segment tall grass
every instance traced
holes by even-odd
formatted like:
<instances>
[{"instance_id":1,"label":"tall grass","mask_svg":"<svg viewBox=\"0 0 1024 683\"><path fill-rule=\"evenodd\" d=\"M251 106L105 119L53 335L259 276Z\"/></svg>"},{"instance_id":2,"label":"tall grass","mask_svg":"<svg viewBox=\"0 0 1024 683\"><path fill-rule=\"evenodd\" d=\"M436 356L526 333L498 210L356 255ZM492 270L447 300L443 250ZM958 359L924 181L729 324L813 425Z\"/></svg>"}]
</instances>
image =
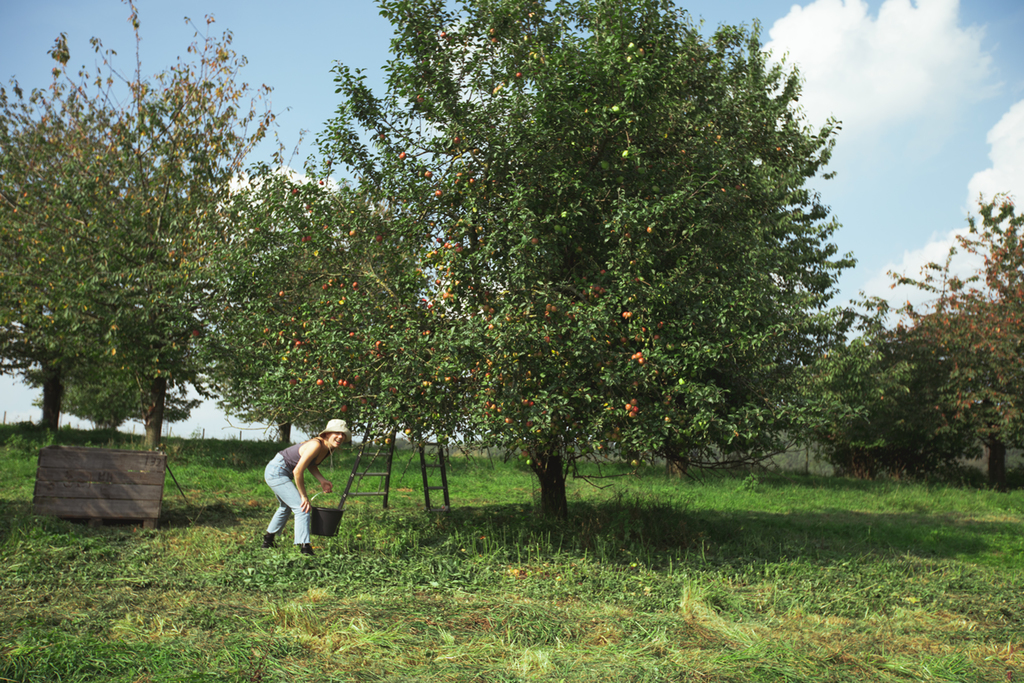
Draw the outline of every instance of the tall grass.
<instances>
[{"instance_id":1,"label":"tall grass","mask_svg":"<svg viewBox=\"0 0 1024 683\"><path fill-rule=\"evenodd\" d=\"M424 512L418 459L406 452L396 457L390 510L371 498L348 503L338 536L314 539L317 556L302 558L287 541L267 552L257 544L276 503L262 480L262 467L278 448L274 443L172 439L165 445L180 491L168 477L160 529L147 531L130 524L97 528L31 514L37 448L52 441L115 447L142 447L126 435L65 430L55 434L7 426L0 436L0 660L0 679L15 681L797 681L1008 681L1023 676L1024 494L891 481L871 482L777 474L678 481L656 471L606 464L601 472L622 474L609 489L572 481L569 520L558 524L537 515L532 474L482 456L455 456L449 469L453 511L442 515ZM348 451L322 470L341 490L353 457ZM338 493L318 496L317 505L336 505Z\"/></svg>"}]
</instances>

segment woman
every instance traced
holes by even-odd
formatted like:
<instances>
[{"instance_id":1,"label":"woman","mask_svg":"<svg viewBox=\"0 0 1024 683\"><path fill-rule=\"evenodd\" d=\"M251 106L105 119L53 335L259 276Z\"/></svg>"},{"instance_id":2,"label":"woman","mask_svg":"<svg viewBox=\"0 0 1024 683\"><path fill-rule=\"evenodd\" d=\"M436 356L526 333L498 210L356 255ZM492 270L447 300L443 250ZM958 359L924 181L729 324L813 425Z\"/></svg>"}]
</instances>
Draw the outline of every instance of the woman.
<instances>
[{"instance_id":1,"label":"woman","mask_svg":"<svg viewBox=\"0 0 1024 683\"><path fill-rule=\"evenodd\" d=\"M262 548L270 548L274 546L275 535L283 529L291 512L295 514L294 543L299 546L302 554L313 555L310 539L310 523L309 516L311 505L306 493L303 475L308 470L317 479L325 493L331 493L333 486L319 471L318 466L337 446L351 441L351 432L344 421L333 418L319 435L303 443L294 445L280 452L270 461L265 470L265 480L277 496L279 507L269 524L263 540Z\"/></svg>"}]
</instances>

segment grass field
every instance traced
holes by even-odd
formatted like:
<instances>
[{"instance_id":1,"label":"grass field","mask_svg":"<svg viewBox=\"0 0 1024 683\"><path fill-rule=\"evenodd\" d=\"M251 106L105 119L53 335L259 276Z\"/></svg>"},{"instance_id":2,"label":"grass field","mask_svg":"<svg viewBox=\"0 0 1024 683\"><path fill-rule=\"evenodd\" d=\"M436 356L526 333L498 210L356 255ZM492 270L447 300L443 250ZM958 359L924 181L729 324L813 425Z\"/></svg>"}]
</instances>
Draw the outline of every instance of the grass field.
<instances>
[{"instance_id":1,"label":"grass field","mask_svg":"<svg viewBox=\"0 0 1024 683\"><path fill-rule=\"evenodd\" d=\"M337 537L313 537L317 555L306 559L286 542L272 551L257 548L276 501L262 480L262 468L277 449L274 444L248 441L168 440L169 463L183 494L168 476L160 528L149 531L130 525L97 528L31 514L37 450L50 442L111 447L131 446L132 436L64 430L55 438L32 428L5 426L0 433L0 681L969 681L1024 681L1024 492L774 474L677 481L658 471L605 466L605 489L577 480L570 485L570 521L556 525L535 514L533 475L493 459L456 456L450 466L452 513L424 513L418 464L406 452L395 460L391 510L362 499L348 505ZM340 490L348 474L349 455L341 453L326 473ZM318 506L338 503L334 494L317 498Z\"/></svg>"}]
</instances>

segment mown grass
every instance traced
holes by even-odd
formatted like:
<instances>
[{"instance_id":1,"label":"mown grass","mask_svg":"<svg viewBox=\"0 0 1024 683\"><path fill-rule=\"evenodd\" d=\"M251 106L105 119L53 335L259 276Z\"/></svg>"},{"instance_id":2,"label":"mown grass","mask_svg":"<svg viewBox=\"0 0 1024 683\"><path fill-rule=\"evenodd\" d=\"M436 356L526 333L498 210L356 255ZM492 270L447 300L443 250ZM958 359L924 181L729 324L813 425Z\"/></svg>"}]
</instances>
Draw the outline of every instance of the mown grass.
<instances>
[{"instance_id":1,"label":"mown grass","mask_svg":"<svg viewBox=\"0 0 1024 683\"><path fill-rule=\"evenodd\" d=\"M692 481L667 479L661 472L607 464L602 474L623 474L610 489L572 482L570 520L558 525L536 515L532 475L482 456L453 458L450 475L453 511L443 515L424 513L418 464L408 452L396 458L390 510L373 498L349 503L337 537L313 539L318 555L304 559L289 545L264 552L256 546L275 504L261 473L277 446L258 442L169 440L170 467L183 491L168 477L160 529L147 531L132 525L97 528L31 514L37 450L53 437L25 426L0 430L0 582L0 680L33 681L1005 681L1023 676L1024 493L772 474ZM61 431L56 442L125 447L132 438L111 433ZM339 454L328 474L340 490L347 477L351 454ZM335 495L318 497L316 504L336 505Z\"/></svg>"}]
</instances>

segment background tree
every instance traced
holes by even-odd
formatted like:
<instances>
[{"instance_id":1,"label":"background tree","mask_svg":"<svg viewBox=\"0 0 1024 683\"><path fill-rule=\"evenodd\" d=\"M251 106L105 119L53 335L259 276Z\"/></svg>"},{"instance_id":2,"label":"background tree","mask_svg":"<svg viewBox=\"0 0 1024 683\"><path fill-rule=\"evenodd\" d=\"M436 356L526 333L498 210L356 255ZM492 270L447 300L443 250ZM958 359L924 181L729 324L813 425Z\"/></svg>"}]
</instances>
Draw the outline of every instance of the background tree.
<instances>
[{"instance_id":1,"label":"background tree","mask_svg":"<svg viewBox=\"0 0 1024 683\"><path fill-rule=\"evenodd\" d=\"M973 435L944 410L941 391L948 379L949 367L921 334L901 324L892 329L884 325L890 308L882 299L864 301L865 313L857 314L858 336L830 351L805 369L807 377L803 384L806 397L814 405L817 422L811 429L812 441L821 457L835 466L839 473L870 479L882 473L892 476L922 476L953 465L961 458L973 455Z\"/></svg>"},{"instance_id":2,"label":"background tree","mask_svg":"<svg viewBox=\"0 0 1024 683\"><path fill-rule=\"evenodd\" d=\"M422 312L428 346L423 361L447 387L486 439L525 458L540 480L542 510L551 515L566 515L565 478L579 458L598 454L608 440L622 451L686 458L702 467L776 448L798 417L787 379L836 340L835 316L824 310L839 271L851 261L834 258L826 209L804 185L828 160L833 129L811 131L802 124L795 103L799 93L798 76L767 65L756 35L724 26L708 41L669 2L642 1L544 4L514 0L458 3L424 2L381 2L382 11L396 26L386 94L378 98L366 88L361 74L338 66L337 81L345 102L322 140L324 155L350 166L370 204L387 207L393 239L424 274L417 293L432 307ZM430 429L438 420L433 410L416 410L415 419ZM413 312L411 283L400 301ZM404 340L388 336L383 343L403 348Z\"/></svg>"},{"instance_id":3,"label":"background tree","mask_svg":"<svg viewBox=\"0 0 1024 683\"><path fill-rule=\"evenodd\" d=\"M30 376L43 390L43 422L55 431L59 425L64 376L100 352L97 343L106 332L98 323L95 306L90 310L82 286L95 276L93 260L80 257L78 250L91 244L79 245L75 240L83 234L82 228L97 217L88 205L93 197L109 194L106 133L116 125L116 113L103 101L86 101L56 70L49 92L34 91L27 97L15 81L10 94L0 86L0 321L0 371ZM67 59L62 36L51 52L60 63Z\"/></svg>"},{"instance_id":4,"label":"background tree","mask_svg":"<svg viewBox=\"0 0 1024 683\"><path fill-rule=\"evenodd\" d=\"M135 376L125 368L104 365L101 372L91 375L87 374L90 369L95 370L93 365L76 365L71 372L63 377L62 412L91 422L99 429L118 429L125 421L138 420L149 397L149 387L139 385ZM172 391L168 391L165 402L164 422L171 423L184 421L200 403L199 399L189 398L185 387L180 385ZM30 370L24 374L29 386L38 386L42 378L36 379L36 371Z\"/></svg>"},{"instance_id":5,"label":"background tree","mask_svg":"<svg viewBox=\"0 0 1024 683\"><path fill-rule=\"evenodd\" d=\"M92 44L103 57L103 69L92 72L83 68L74 79L64 73L70 57L63 34L51 51L57 63L51 88L28 96L15 86L13 100L3 93L3 161L2 183L4 240L11 248L3 267L4 282L18 285L5 290L4 325L11 368L49 364L66 372L70 357L99 371L104 366L128 369L149 394L140 418L145 422L147 445L159 445L167 389L200 384L195 348L205 329L199 315L205 281L211 278L203 226L212 223L228 195L228 181L240 171L246 153L261 139L274 116L255 107L270 89L253 90L235 79L245 61L230 49L232 35L199 35L188 51L195 61L182 61L151 79L142 78L140 64L130 76L116 71L97 39ZM139 25L136 7L129 5L137 41Z\"/></svg>"},{"instance_id":6,"label":"background tree","mask_svg":"<svg viewBox=\"0 0 1024 683\"><path fill-rule=\"evenodd\" d=\"M967 278L951 273L951 263L958 247L952 247L945 264L929 264L921 280L899 276L897 283L914 285L936 297L925 310L919 310L908 303L902 310L913 330L935 349L935 354L950 370L941 390L942 403L951 418L967 426L983 445L990 485L1003 490L1006 486L1005 454L1007 445L1020 447L1024 442L1024 417L1021 410L1024 393L1024 245L1020 239L1024 217L1017 215L1013 202L1006 196L998 196L988 203L980 203L980 226L974 216L969 218L969 234L957 237L959 247L968 253L983 256L983 267Z\"/></svg>"}]
</instances>

